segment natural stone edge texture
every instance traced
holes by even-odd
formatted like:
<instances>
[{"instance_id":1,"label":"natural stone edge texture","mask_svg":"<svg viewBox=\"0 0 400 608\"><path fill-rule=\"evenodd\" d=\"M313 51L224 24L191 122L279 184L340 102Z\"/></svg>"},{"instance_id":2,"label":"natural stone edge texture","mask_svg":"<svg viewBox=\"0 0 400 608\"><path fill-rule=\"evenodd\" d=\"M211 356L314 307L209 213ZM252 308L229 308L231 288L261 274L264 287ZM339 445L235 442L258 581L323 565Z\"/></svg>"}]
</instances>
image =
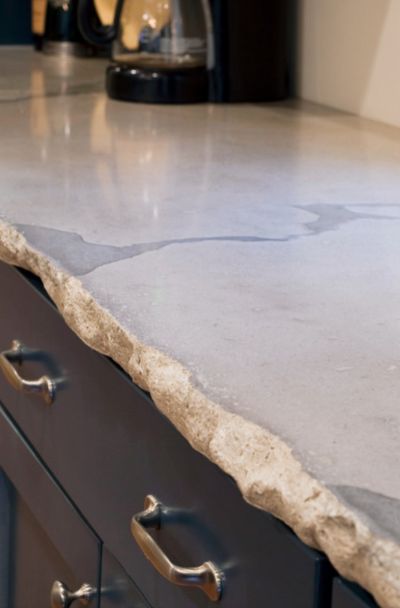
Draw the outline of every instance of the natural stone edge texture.
<instances>
[{"instance_id":1,"label":"natural stone edge texture","mask_svg":"<svg viewBox=\"0 0 400 608\"><path fill-rule=\"evenodd\" d=\"M345 505L327 488L308 474L283 441L265 429L237 415L230 413L209 399L193 386L189 372L178 362L152 347L147 346L122 327L111 314L96 302L77 278L70 276L44 255L29 245L24 236L9 224L0 220L0 259L7 263L25 268L40 277L47 291L57 306L68 325L89 347L114 359L141 388L149 392L157 407L175 426L194 448L234 478L244 498L249 504L271 513L286 523L307 544L326 553L333 565L344 577L357 582L372 593L378 603L384 608L400 608L400 546L370 530L360 516Z\"/></svg>"}]
</instances>

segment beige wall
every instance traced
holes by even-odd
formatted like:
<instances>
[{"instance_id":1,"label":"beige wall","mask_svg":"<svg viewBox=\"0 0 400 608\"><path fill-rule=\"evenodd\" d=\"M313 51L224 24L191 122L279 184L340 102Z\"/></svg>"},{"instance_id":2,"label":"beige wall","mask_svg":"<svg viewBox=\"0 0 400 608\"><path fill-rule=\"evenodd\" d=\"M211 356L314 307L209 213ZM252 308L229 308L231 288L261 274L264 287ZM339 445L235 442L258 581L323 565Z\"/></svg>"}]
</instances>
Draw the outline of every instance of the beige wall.
<instances>
[{"instance_id":1,"label":"beige wall","mask_svg":"<svg viewBox=\"0 0 400 608\"><path fill-rule=\"evenodd\" d=\"M400 0L300 0L300 20L297 86L297 92L300 97L332 106L395 125L400 126Z\"/></svg>"}]
</instances>

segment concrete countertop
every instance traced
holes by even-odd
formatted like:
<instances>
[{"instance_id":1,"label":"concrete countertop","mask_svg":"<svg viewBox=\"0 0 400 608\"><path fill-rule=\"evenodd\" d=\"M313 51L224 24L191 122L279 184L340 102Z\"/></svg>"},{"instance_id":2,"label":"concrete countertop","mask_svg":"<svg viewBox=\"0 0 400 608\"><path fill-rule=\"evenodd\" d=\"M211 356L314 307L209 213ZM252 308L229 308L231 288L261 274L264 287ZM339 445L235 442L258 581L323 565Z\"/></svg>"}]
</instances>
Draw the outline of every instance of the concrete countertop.
<instances>
[{"instance_id":1,"label":"concrete countertop","mask_svg":"<svg viewBox=\"0 0 400 608\"><path fill-rule=\"evenodd\" d=\"M114 358L140 386L150 391L155 402L193 446L235 478L245 499L285 520L305 542L326 552L340 572L369 589L384 608L400 607L400 130L309 104L160 106L134 105L108 100L103 91L104 61L50 58L26 49L10 48L0 50L0 91L1 125L0 258L38 273L69 325L88 345Z\"/></svg>"}]
</instances>

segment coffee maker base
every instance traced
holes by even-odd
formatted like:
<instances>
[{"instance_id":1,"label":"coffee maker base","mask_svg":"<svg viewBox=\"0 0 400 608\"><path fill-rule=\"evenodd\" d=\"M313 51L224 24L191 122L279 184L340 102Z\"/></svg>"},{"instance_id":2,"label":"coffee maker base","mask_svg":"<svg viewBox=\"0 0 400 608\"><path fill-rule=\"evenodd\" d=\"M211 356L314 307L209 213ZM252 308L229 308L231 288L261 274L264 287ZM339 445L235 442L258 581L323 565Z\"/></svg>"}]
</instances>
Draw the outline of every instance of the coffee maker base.
<instances>
[{"instance_id":1,"label":"coffee maker base","mask_svg":"<svg viewBox=\"0 0 400 608\"><path fill-rule=\"evenodd\" d=\"M44 40L42 44L41 50L46 54L51 55L85 57L91 57L94 53L93 48L89 47L89 46L79 42L63 41Z\"/></svg>"},{"instance_id":2,"label":"coffee maker base","mask_svg":"<svg viewBox=\"0 0 400 608\"><path fill-rule=\"evenodd\" d=\"M168 71L144 70L130 65L112 64L106 70L106 89L110 98L133 102L166 104L170 103L175 104L195 103L207 101L208 97L208 71L204 68L187 69L176 71Z\"/></svg>"}]
</instances>

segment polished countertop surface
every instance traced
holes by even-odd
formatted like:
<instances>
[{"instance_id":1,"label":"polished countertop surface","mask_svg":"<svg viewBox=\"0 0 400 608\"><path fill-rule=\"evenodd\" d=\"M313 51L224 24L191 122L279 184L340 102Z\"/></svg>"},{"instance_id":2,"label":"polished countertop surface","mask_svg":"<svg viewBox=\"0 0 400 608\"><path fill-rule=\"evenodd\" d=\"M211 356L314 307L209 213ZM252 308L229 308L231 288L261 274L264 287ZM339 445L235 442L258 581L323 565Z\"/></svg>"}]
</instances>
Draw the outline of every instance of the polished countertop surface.
<instances>
[{"instance_id":1,"label":"polished countertop surface","mask_svg":"<svg viewBox=\"0 0 400 608\"><path fill-rule=\"evenodd\" d=\"M86 343L118 361L138 384L151 392L155 402L194 446L235 478L246 500L281 517L308 543L326 552L340 572L368 587L383 607L400 607L400 131L350 115L299 102L257 105L144 106L108 100L103 91L104 61L45 57L25 49L0 50L0 221L0 259L27 267L40 275L67 322Z\"/></svg>"}]
</instances>

